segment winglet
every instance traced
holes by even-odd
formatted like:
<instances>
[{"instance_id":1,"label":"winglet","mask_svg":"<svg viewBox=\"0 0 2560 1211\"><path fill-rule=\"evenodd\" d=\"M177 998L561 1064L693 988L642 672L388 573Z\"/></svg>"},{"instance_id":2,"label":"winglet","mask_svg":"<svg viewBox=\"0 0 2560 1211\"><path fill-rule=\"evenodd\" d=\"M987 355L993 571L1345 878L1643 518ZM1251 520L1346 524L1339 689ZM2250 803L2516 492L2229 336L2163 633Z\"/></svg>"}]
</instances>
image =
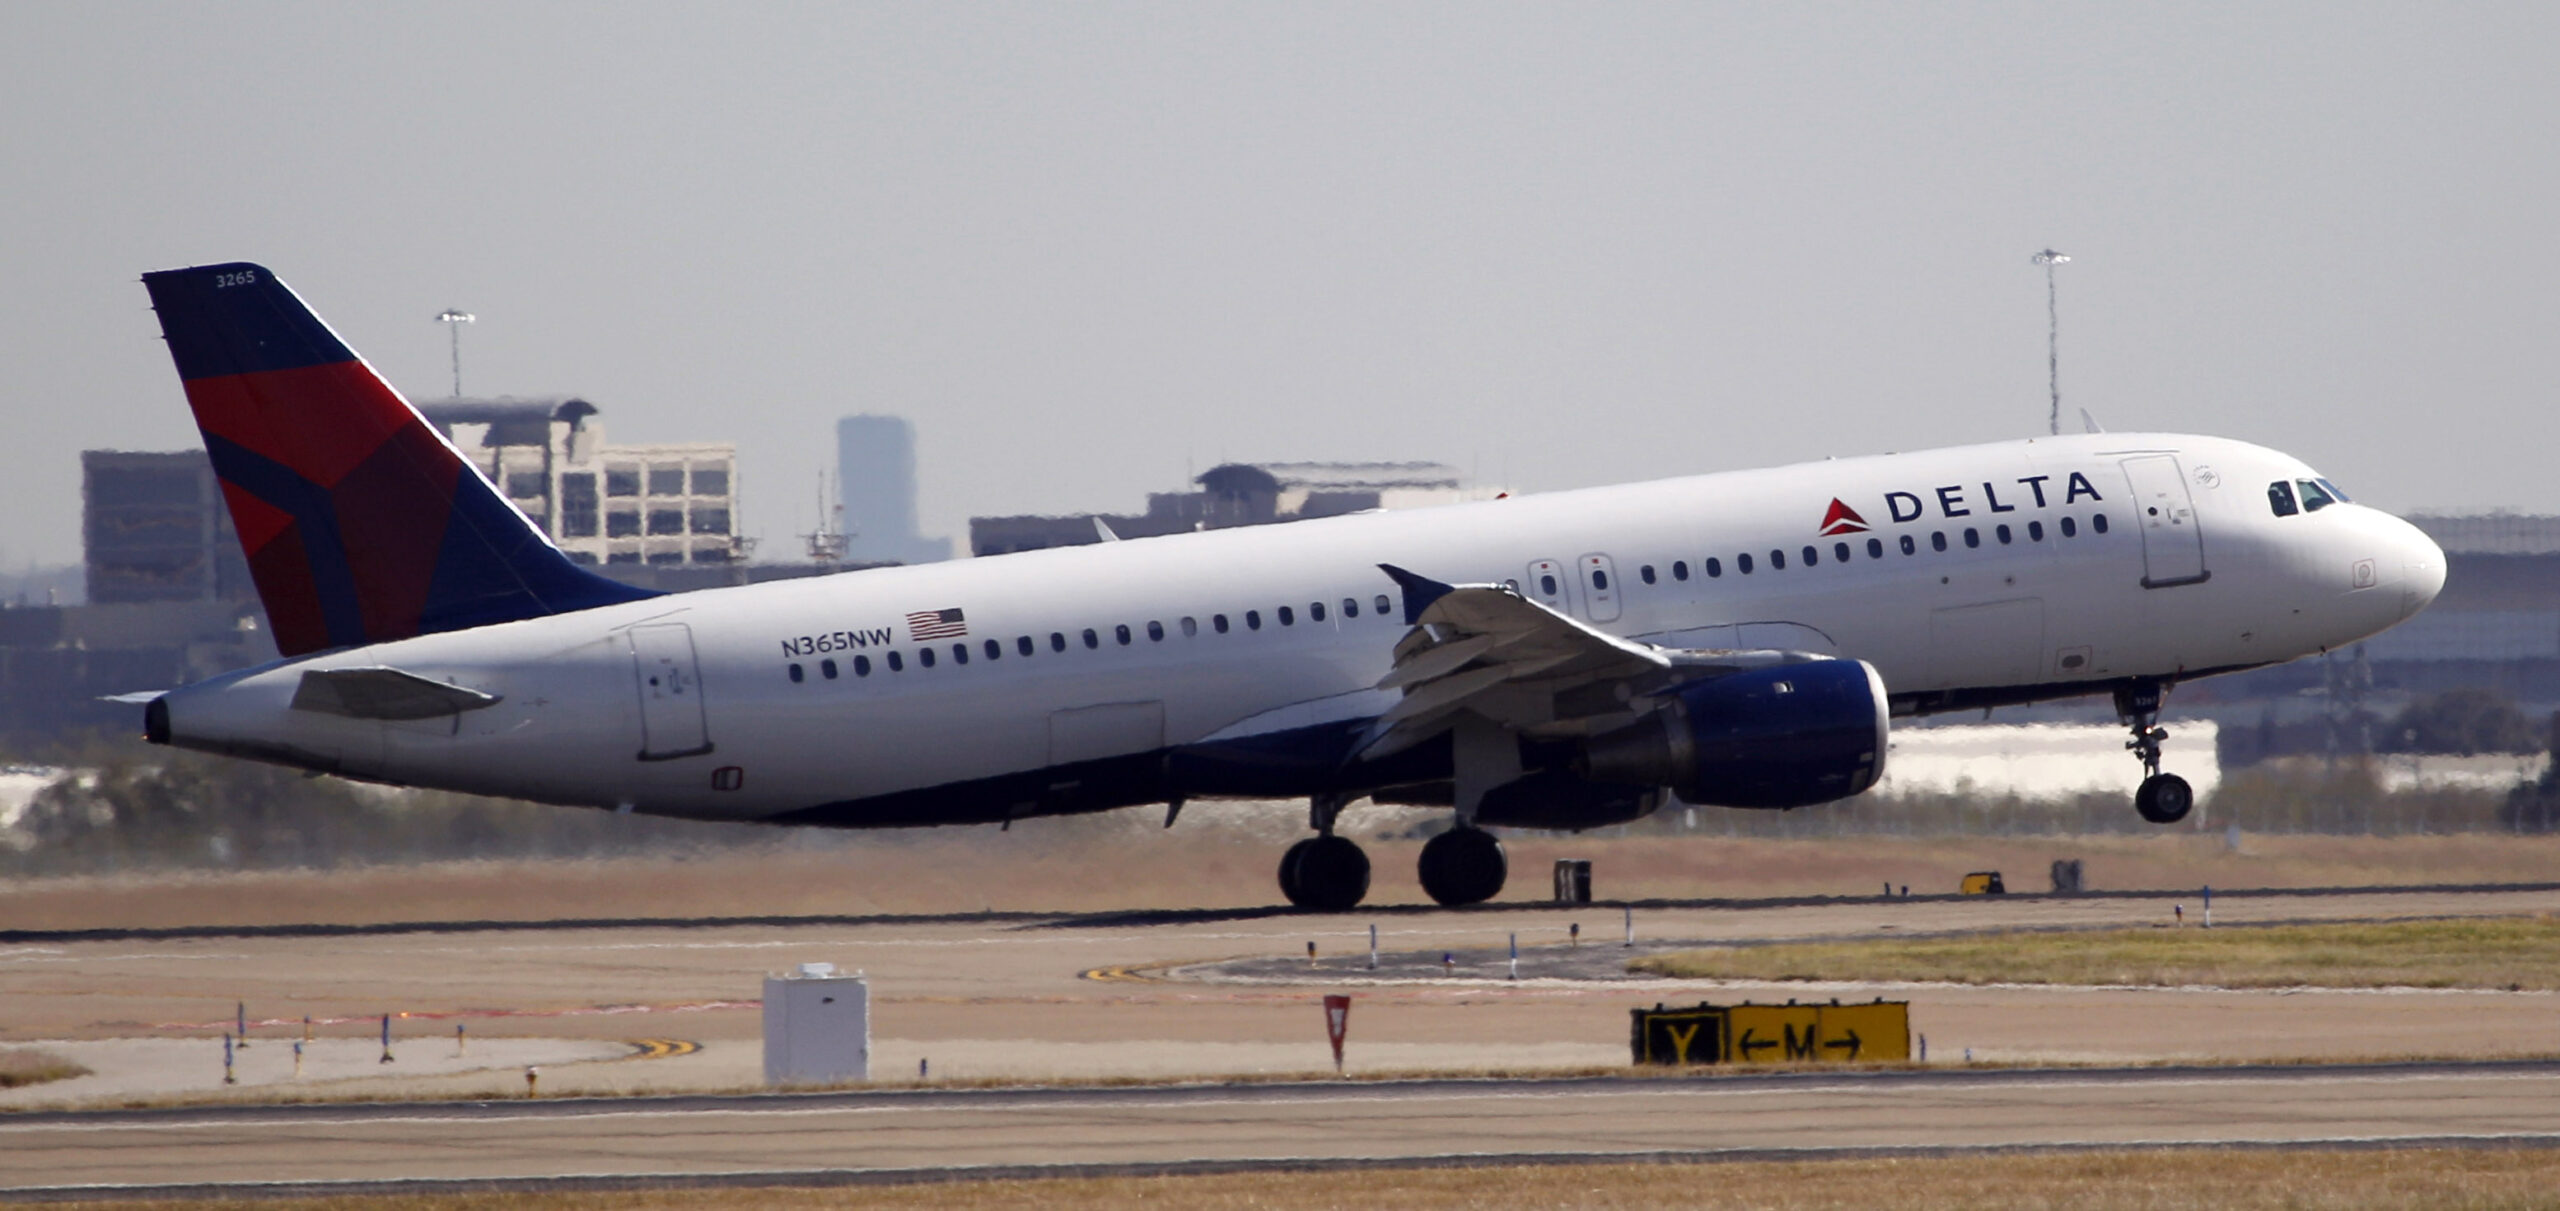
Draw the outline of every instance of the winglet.
<instances>
[{"instance_id":1,"label":"winglet","mask_svg":"<svg viewBox=\"0 0 2560 1211\"><path fill-rule=\"evenodd\" d=\"M1419 625L1421 614L1431 605L1454 590L1454 586L1426 578L1393 565L1379 564L1379 568L1394 580L1402 591L1404 606L1404 620L1407 625Z\"/></svg>"}]
</instances>

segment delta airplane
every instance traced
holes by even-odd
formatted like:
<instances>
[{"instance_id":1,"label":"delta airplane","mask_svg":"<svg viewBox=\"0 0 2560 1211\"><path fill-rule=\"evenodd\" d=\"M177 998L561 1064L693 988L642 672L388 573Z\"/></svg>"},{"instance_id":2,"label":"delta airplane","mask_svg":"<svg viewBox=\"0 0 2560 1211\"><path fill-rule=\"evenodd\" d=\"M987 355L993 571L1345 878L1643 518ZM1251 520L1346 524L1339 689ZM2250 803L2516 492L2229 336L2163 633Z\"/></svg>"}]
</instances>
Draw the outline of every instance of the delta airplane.
<instances>
[{"instance_id":1,"label":"delta airplane","mask_svg":"<svg viewBox=\"0 0 2560 1211\"><path fill-rule=\"evenodd\" d=\"M1280 889L1302 908L1347 909L1369 890L1369 859L1333 826L1350 800L1448 806L1455 822L1421 850L1419 882L1441 904L1478 903L1502 889L1507 861L1489 826L1580 829L1640 819L1665 802L1784 810L1858 795L1883 774L1890 718L2111 693L2144 773L2134 804L2145 820L2173 824L2191 809L2189 784L2161 770L2161 699L2177 683L2329 651L2409 619L2442 588L2443 553L2407 522L2364 506L2295 457L2240 441L2162 433L2061 436L1064 548L662 596L616 583L567 559L269 270L239 262L144 275L283 657L149 698L148 740L382 783L704 819L847 828L971 824L1133 806L1231 798L1307 797L1312 833L1282 856Z\"/></svg>"}]
</instances>

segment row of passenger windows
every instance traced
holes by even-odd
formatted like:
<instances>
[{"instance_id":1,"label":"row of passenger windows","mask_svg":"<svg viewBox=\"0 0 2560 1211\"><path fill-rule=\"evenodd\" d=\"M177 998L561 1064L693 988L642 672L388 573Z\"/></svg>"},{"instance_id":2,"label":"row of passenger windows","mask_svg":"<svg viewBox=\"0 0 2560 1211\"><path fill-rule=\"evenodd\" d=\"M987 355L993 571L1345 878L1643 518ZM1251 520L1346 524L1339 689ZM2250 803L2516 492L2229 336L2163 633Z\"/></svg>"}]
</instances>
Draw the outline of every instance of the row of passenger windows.
<instances>
[{"instance_id":1,"label":"row of passenger windows","mask_svg":"<svg viewBox=\"0 0 2560 1211\"><path fill-rule=\"evenodd\" d=\"M1989 538L1998 545L2012 545L2020 535L2009 523L1994 525ZM1796 554L1803 567L1819 566L1825 552L1818 544L1807 544ZM1841 563L1851 562L1855 549L1849 541L1836 541L1829 549L1831 559ZM1978 527L1965 527L1959 537L1966 549L1979 549L1986 537ZM1870 536L1862 542L1870 559L1884 559L1888 548L1882 537ZM1751 575L1757 567L1753 553L1736 554L1732 567L1738 574ZM2023 535L2027 542L2043 542L2047 529L2040 519L2025 524ZM1707 578L1721 578L1726 567L1719 557L1704 558L1701 568ZM2081 529L2076 519L2067 515L2059 519L2057 527L2062 538L2077 537ZM1931 531L1927 540L1934 552L1949 551L1951 541L1946 531ZM1773 570L1785 570L1789 555L1783 548L1767 551L1767 564ZM1896 543L1902 555L1916 555L1920 541L1913 534L1902 534ZM1688 581L1692 574L1686 560L1674 560L1669 567L1673 581ZM2087 528L2094 534L2107 534L2110 524L2105 513L2091 514ZM1659 583L1656 568L1650 564L1640 567L1640 579L1647 585ZM1594 588L1606 589L1605 573L1594 572ZM1550 598L1557 593L1551 577L1541 587Z\"/></svg>"},{"instance_id":2,"label":"row of passenger windows","mask_svg":"<svg viewBox=\"0 0 2560 1211\"><path fill-rule=\"evenodd\" d=\"M988 662L1003 658L1006 645L991 637L974 646L964 641L948 647L950 661L961 666L971 662L973 651ZM1128 624L1116 624L1106 633L1116 646L1131 646L1140 632ZM868 654L856 654L850 658L850 672L857 677L871 676L876 665ZM1087 651L1101 649L1106 632L1085 627L1076 638ZM1150 642L1163 642L1169 630L1164 622L1152 619L1143 625L1142 632ZM1271 613L1279 627L1295 626L1300 616L1297 608L1283 605ZM941 656L934 647L918 647L913 654L917 666L935 668ZM1032 657L1040 648L1031 635L1019 635L1012 643L1019 657ZM904 652L886 651L880 662L889 672L902 672L907 666ZM1309 602L1304 615L1312 623L1326 622L1331 612L1326 602ZM839 679L843 669L835 658L818 660L817 673L823 679ZM1244 631L1263 630L1265 618L1260 610L1245 610L1240 617ZM1338 605L1343 619L1360 618L1364 607L1357 598L1344 597ZM1072 644L1067 632L1050 632L1046 646L1054 653L1066 653ZM1209 628L1216 634L1231 634L1235 625L1227 614L1211 614ZM1390 617L1392 602L1386 594L1377 594L1367 607L1379 618ZM1174 624L1185 638L1198 636L1201 627L1196 617L1184 616ZM806 681L808 674L805 665L795 662L787 665L787 676L794 684Z\"/></svg>"}]
</instances>

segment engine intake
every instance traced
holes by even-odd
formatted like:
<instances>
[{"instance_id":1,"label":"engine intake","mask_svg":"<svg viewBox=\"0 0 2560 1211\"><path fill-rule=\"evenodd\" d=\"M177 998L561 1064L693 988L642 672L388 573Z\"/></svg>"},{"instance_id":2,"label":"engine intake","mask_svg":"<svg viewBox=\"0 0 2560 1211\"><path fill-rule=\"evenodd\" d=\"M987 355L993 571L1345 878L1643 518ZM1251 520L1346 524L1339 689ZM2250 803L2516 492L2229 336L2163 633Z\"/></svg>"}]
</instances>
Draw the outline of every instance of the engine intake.
<instances>
[{"instance_id":1,"label":"engine intake","mask_svg":"<svg viewBox=\"0 0 2560 1211\"><path fill-rule=\"evenodd\" d=\"M1882 774L1888 738L1889 702L1879 675L1862 660L1820 660L1740 673L1683 687L1669 704L1635 725L1589 740L1579 770L1594 782L1669 787L1687 803L1746 808L1790 808L1846 798L1870 788Z\"/></svg>"}]
</instances>

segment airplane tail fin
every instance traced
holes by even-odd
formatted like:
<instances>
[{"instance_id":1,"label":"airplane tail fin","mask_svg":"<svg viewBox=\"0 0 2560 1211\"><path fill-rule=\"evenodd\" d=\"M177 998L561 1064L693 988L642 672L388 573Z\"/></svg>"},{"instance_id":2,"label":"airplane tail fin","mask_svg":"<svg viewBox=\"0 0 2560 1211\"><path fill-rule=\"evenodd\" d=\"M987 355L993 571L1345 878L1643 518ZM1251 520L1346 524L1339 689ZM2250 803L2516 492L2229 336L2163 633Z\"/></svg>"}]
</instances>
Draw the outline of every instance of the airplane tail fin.
<instances>
[{"instance_id":1,"label":"airplane tail fin","mask_svg":"<svg viewBox=\"0 0 2560 1211\"><path fill-rule=\"evenodd\" d=\"M281 654L288 656L548 615L653 596L573 564L367 364L360 359L271 272L256 264L232 263L149 273L143 277L204 440Z\"/></svg>"}]
</instances>

